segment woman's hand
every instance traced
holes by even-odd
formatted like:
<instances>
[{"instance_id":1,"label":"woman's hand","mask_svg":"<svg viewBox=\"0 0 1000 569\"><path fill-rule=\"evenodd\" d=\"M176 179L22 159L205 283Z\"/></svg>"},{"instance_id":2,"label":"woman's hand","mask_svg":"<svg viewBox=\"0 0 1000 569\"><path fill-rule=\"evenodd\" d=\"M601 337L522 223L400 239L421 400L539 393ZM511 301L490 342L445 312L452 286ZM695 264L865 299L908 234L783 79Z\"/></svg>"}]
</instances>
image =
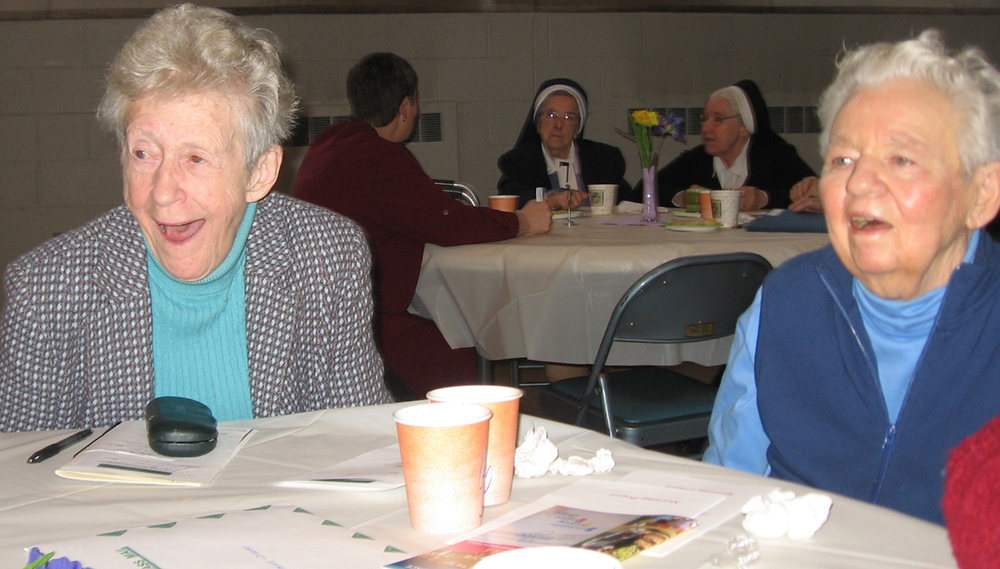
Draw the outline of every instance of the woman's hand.
<instances>
[{"instance_id":1,"label":"woman's hand","mask_svg":"<svg viewBox=\"0 0 1000 569\"><path fill-rule=\"evenodd\" d=\"M546 196L546 201L552 209L569 209L569 200L572 200L572 208L578 208L589 196L588 192L576 191L561 191L554 192Z\"/></svg>"},{"instance_id":2,"label":"woman's hand","mask_svg":"<svg viewBox=\"0 0 1000 569\"><path fill-rule=\"evenodd\" d=\"M805 178L793 186L790 191L790 197L792 201L789 210L800 212L806 211L811 212L823 212L823 207L819 190L819 179L813 175Z\"/></svg>"},{"instance_id":3,"label":"woman's hand","mask_svg":"<svg viewBox=\"0 0 1000 569\"><path fill-rule=\"evenodd\" d=\"M765 207L769 200L769 196L766 192L755 187L748 186L744 186L737 189L742 193L740 207L740 211L754 211L759 210Z\"/></svg>"},{"instance_id":4,"label":"woman's hand","mask_svg":"<svg viewBox=\"0 0 1000 569\"><path fill-rule=\"evenodd\" d=\"M540 202L532 200L528 202L519 210L515 212L519 221L519 228L518 235L522 235L526 233L539 234L544 234L549 232L551 228L552 218L551 207L545 202Z\"/></svg>"}]
</instances>

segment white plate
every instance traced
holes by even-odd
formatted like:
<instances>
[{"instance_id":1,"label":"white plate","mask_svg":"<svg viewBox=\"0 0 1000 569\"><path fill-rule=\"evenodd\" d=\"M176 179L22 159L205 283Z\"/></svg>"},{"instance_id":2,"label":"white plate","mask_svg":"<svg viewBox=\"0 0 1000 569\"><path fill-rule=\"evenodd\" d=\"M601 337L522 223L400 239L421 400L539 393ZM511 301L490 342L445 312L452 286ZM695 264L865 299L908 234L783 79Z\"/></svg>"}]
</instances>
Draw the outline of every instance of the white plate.
<instances>
[{"instance_id":1,"label":"white plate","mask_svg":"<svg viewBox=\"0 0 1000 569\"><path fill-rule=\"evenodd\" d=\"M691 218L700 218L702 213L698 212L690 212L685 210L681 210L677 209L678 210L670 210L671 214L678 217Z\"/></svg>"},{"instance_id":2,"label":"white plate","mask_svg":"<svg viewBox=\"0 0 1000 569\"><path fill-rule=\"evenodd\" d=\"M663 225L669 230L685 232L711 232L722 228L721 225L708 226L692 225L687 225L673 224L668 222Z\"/></svg>"},{"instance_id":3,"label":"white plate","mask_svg":"<svg viewBox=\"0 0 1000 569\"><path fill-rule=\"evenodd\" d=\"M568 215L568 212L564 210L554 211L552 215L552 219L566 219ZM579 210L572 210L572 218L576 218L582 216L583 212Z\"/></svg>"}]
</instances>

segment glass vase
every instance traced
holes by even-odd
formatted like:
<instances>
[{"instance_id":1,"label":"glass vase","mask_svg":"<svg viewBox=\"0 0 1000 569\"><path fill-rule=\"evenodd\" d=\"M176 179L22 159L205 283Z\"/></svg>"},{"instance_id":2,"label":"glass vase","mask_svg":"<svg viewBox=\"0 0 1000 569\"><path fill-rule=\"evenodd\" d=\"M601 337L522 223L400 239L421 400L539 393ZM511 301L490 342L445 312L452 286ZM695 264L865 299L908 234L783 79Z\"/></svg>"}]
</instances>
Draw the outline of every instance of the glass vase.
<instances>
[{"instance_id":1,"label":"glass vase","mask_svg":"<svg viewBox=\"0 0 1000 569\"><path fill-rule=\"evenodd\" d=\"M649 223L655 223L658 219L658 199L657 174L656 163L647 168L642 168L643 190L642 200L643 208L640 218L642 222Z\"/></svg>"}]
</instances>

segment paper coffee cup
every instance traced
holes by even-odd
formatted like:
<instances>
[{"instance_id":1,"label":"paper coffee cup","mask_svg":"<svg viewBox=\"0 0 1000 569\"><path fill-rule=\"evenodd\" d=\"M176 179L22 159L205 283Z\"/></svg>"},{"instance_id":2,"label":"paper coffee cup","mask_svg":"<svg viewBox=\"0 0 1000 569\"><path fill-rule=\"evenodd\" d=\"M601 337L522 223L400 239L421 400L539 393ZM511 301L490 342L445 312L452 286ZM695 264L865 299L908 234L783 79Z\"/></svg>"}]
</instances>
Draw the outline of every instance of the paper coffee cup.
<instances>
[{"instance_id":1,"label":"paper coffee cup","mask_svg":"<svg viewBox=\"0 0 1000 569\"><path fill-rule=\"evenodd\" d=\"M468 403L481 405L491 410L493 415L490 421L487 464L492 473L492 479L485 497L485 506L499 505L508 501L511 493L514 468L514 458L518 434L519 406L523 391L512 387L489 385L468 385L435 389L426 394L431 403Z\"/></svg>"},{"instance_id":2,"label":"paper coffee cup","mask_svg":"<svg viewBox=\"0 0 1000 569\"><path fill-rule=\"evenodd\" d=\"M691 212L701 212L699 188L691 188L686 190L685 191L685 210Z\"/></svg>"},{"instance_id":3,"label":"paper coffee cup","mask_svg":"<svg viewBox=\"0 0 1000 569\"><path fill-rule=\"evenodd\" d=\"M604 215L613 213L616 201L617 185L613 184L597 184L593 185L588 185L587 188L590 198L591 208L591 213L597 215Z\"/></svg>"},{"instance_id":4,"label":"paper coffee cup","mask_svg":"<svg viewBox=\"0 0 1000 569\"><path fill-rule=\"evenodd\" d=\"M713 190L711 194L713 218L721 223L723 227L732 228L737 227L742 193L738 190Z\"/></svg>"},{"instance_id":5,"label":"paper coffee cup","mask_svg":"<svg viewBox=\"0 0 1000 569\"><path fill-rule=\"evenodd\" d=\"M486 458L491 410L478 405L454 403L416 405L397 410L393 415L398 433L409 512L413 529L432 534L458 534L481 526L487 482Z\"/></svg>"},{"instance_id":6,"label":"paper coffee cup","mask_svg":"<svg viewBox=\"0 0 1000 569\"><path fill-rule=\"evenodd\" d=\"M490 204L490 208L496 210L510 212L516 212L518 200L518 195L489 195Z\"/></svg>"},{"instance_id":7,"label":"paper coffee cup","mask_svg":"<svg viewBox=\"0 0 1000 569\"><path fill-rule=\"evenodd\" d=\"M699 190L699 194L700 212L703 219L712 219L713 217L712 205L711 190Z\"/></svg>"}]
</instances>

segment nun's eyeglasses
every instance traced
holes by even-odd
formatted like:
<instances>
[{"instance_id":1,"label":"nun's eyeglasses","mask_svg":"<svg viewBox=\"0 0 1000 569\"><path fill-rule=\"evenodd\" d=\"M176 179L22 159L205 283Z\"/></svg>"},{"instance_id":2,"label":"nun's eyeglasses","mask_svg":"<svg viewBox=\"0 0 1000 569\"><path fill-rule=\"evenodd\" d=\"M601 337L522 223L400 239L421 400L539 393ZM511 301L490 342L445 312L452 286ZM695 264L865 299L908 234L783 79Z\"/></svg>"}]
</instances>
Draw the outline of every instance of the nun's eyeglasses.
<instances>
[{"instance_id":1,"label":"nun's eyeglasses","mask_svg":"<svg viewBox=\"0 0 1000 569\"><path fill-rule=\"evenodd\" d=\"M741 116L738 114L728 116L724 116L717 114L711 115L707 115L703 114L698 117L699 124L711 123L713 126L717 126L725 121L734 118Z\"/></svg>"},{"instance_id":2,"label":"nun's eyeglasses","mask_svg":"<svg viewBox=\"0 0 1000 569\"><path fill-rule=\"evenodd\" d=\"M561 119L567 123L577 123L580 119L580 115L576 113L558 113L554 111L549 111L542 114L542 119L546 122L553 123L560 119Z\"/></svg>"}]
</instances>

